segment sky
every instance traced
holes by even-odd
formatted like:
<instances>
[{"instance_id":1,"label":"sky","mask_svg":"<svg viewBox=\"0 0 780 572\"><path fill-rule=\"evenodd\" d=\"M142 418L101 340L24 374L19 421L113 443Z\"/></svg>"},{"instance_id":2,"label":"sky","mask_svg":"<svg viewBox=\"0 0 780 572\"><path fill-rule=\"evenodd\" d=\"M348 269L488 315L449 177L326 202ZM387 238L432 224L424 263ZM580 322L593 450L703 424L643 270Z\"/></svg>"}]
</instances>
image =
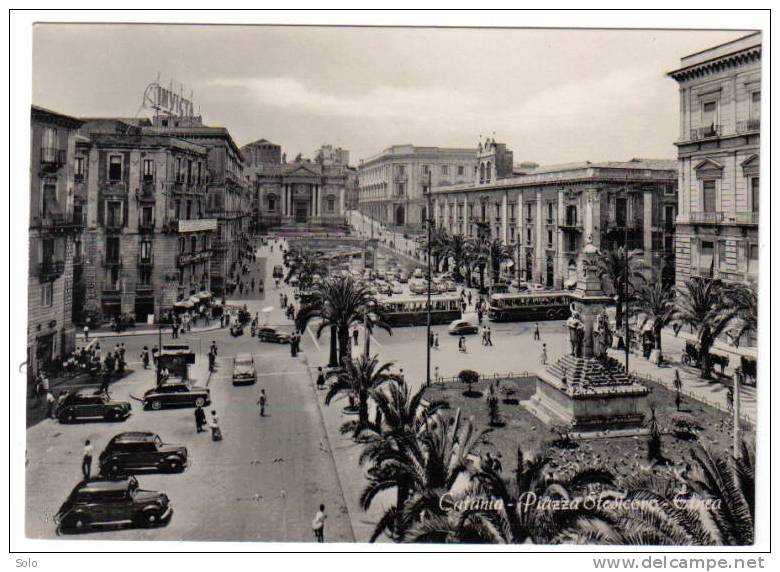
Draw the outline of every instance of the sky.
<instances>
[{"instance_id":1,"label":"sky","mask_svg":"<svg viewBox=\"0 0 780 572\"><path fill-rule=\"evenodd\" d=\"M264 137L282 146L288 157L312 157L321 144L329 143L349 150L353 165L395 144L450 147L475 147L480 137L494 136L514 151L514 160L550 164L575 161L627 160L633 157L675 158L679 99L676 82L664 74L679 67L681 57L745 35L734 31L681 31L332 27L116 25L36 24L33 37L33 104L75 116L144 116L152 113L141 108L144 89L159 76L163 85L183 83L207 124L227 127L239 146Z\"/></svg>"}]
</instances>

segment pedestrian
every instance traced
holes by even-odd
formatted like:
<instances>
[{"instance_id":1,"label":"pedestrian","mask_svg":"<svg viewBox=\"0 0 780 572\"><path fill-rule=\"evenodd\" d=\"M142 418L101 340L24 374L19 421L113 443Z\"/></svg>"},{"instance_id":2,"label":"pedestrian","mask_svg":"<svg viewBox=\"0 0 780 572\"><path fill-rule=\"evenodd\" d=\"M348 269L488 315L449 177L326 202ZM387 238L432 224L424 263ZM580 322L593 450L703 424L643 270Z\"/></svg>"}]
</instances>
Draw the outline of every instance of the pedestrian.
<instances>
[{"instance_id":1,"label":"pedestrian","mask_svg":"<svg viewBox=\"0 0 780 572\"><path fill-rule=\"evenodd\" d=\"M265 409L267 400L265 390L261 389L260 395L256 405L259 405L259 413L261 417L265 417Z\"/></svg>"},{"instance_id":2,"label":"pedestrian","mask_svg":"<svg viewBox=\"0 0 780 572\"><path fill-rule=\"evenodd\" d=\"M107 366L103 371L101 384L99 388L99 392L107 394L111 378L111 374Z\"/></svg>"},{"instance_id":3,"label":"pedestrian","mask_svg":"<svg viewBox=\"0 0 780 572\"><path fill-rule=\"evenodd\" d=\"M319 509L316 513L312 523L312 526L316 541L319 543L324 543L324 527L327 516L325 513L325 508L324 504L320 504Z\"/></svg>"},{"instance_id":4,"label":"pedestrian","mask_svg":"<svg viewBox=\"0 0 780 572\"><path fill-rule=\"evenodd\" d=\"M481 338L481 342L483 346L487 346L487 328L485 327L480 327Z\"/></svg>"},{"instance_id":5,"label":"pedestrian","mask_svg":"<svg viewBox=\"0 0 780 572\"><path fill-rule=\"evenodd\" d=\"M46 413L46 417L50 418L54 417L55 406L56 400L53 394L49 391L47 391L46 396L47 409Z\"/></svg>"},{"instance_id":6,"label":"pedestrian","mask_svg":"<svg viewBox=\"0 0 780 572\"><path fill-rule=\"evenodd\" d=\"M204 427L207 421L205 412L201 406L197 406L194 413L195 416L196 428L197 433L204 432Z\"/></svg>"},{"instance_id":7,"label":"pedestrian","mask_svg":"<svg viewBox=\"0 0 780 572\"><path fill-rule=\"evenodd\" d=\"M215 340L213 340L210 347L210 351L216 356L218 355L218 349Z\"/></svg>"},{"instance_id":8,"label":"pedestrian","mask_svg":"<svg viewBox=\"0 0 780 572\"><path fill-rule=\"evenodd\" d=\"M470 290L468 293L467 301L468 299L468 305L470 306L472 303L472 294Z\"/></svg>"},{"instance_id":9,"label":"pedestrian","mask_svg":"<svg viewBox=\"0 0 780 572\"><path fill-rule=\"evenodd\" d=\"M679 393L682 389L682 383L679 371L676 367L675 369L674 388Z\"/></svg>"},{"instance_id":10,"label":"pedestrian","mask_svg":"<svg viewBox=\"0 0 780 572\"><path fill-rule=\"evenodd\" d=\"M85 341L89 341L89 326L85 324L83 329L84 337Z\"/></svg>"},{"instance_id":11,"label":"pedestrian","mask_svg":"<svg viewBox=\"0 0 780 572\"><path fill-rule=\"evenodd\" d=\"M215 410L212 410L212 419L210 425L212 436L212 441L221 441L223 437L219 423L219 419L217 414Z\"/></svg>"},{"instance_id":12,"label":"pedestrian","mask_svg":"<svg viewBox=\"0 0 780 572\"><path fill-rule=\"evenodd\" d=\"M541 361L542 365L546 365L547 363L548 357L547 352L546 343L543 343L543 346L541 354Z\"/></svg>"},{"instance_id":13,"label":"pedestrian","mask_svg":"<svg viewBox=\"0 0 780 572\"><path fill-rule=\"evenodd\" d=\"M209 372L213 373L215 370L215 357L214 353L210 351L208 354L208 362Z\"/></svg>"},{"instance_id":14,"label":"pedestrian","mask_svg":"<svg viewBox=\"0 0 780 572\"><path fill-rule=\"evenodd\" d=\"M727 405L728 411L729 413L733 413L734 403L734 390L733 386L729 386L727 389Z\"/></svg>"},{"instance_id":15,"label":"pedestrian","mask_svg":"<svg viewBox=\"0 0 780 572\"><path fill-rule=\"evenodd\" d=\"M466 347L466 340L465 336L461 335L459 338L458 345L459 350L462 354L467 352Z\"/></svg>"},{"instance_id":16,"label":"pedestrian","mask_svg":"<svg viewBox=\"0 0 780 572\"><path fill-rule=\"evenodd\" d=\"M540 339L540 335L539 324L537 323L535 323L534 332L534 338L532 338L536 341L539 341Z\"/></svg>"},{"instance_id":17,"label":"pedestrian","mask_svg":"<svg viewBox=\"0 0 780 572\"><path fill-rule=\"evenodd\" d=\"M153 345L152 350L151 350L153 365L154 363L155 367L158 361L158 356L159 350L157 346L158 345Z\"/></svg>"},{"instance_id":18,"label":"pedestrian","mask_svg":"<svg viewBox=\"0 0 780 572\"><path fill-rule=\"evenodd\" d=\"M353 329L352 337L353 335L353 345L357 347L358 346L359 334L358 328L357 327Z\"/></svg>"},{"instance_id":19,"label":"pedestrian","mask_svg":"<svg viewBox=\"0 0 780 572\"><path fill-rule=\"evenodd\" d=\"M439 371L439 367L438 365L434 367L434 378L435 382L439 382L440 378Z\"/></svg>"},{"instance_id":20,"label":"pedestrian","mask_svg":"<svg viewBox=\"0 0 780 572\"><path fill-rule=\"evenodd\" d=\"M401 384L404 384L405 382L405 377L403 368L400 368L399 373L399 379Z\"/></svg>"},{"instance_id":21,"label":"pedestrian","mask_svg":"<svg viewBox=\"0 0 780 572\"><path fill-rule=\"evenodd\" d=\"M439 348L439 337L438 333L435 333L434 336L434 348L437 349Z\"/></svg>"},{"instance_id":22,"label":"pedestrian","mask_svg":"<svg viewBox=\"0 0 780 572\"><path fill-rule=\"evenodd\" d=\"M479 325L482 325L483 319L483 313L480 307L477 311L478 321Z\"/></svg>"},{"instance_id":23,"label":"pedestrian","mask_svg":"<svg viewBox=\"0 0 780 572\"><path fill-rule=\"evenodd\" d=\"M91 473L91 468L93 453L93 448L91 444L90 440L86 440L85 445L83 450L82 467L82 472L85 480L89 480Z\"/></svg>"},{"instance_id":24,"label":"pedestrian","mask_svg":"<svg viewBox=\"0 0 780 572\"><path fill-rule=\"evenodd\" d=\"M316 385L318 389L324 389L324 388L326 381L325 376L323 370L322 366L318 367L318 374L316 382Z\"/></svg>"},{"instance_id":25,"label":"pedestrian","mask_svg":"<svg viewBox=\"0 0 780 572\"><path fill-rule=\"evenodd\" d=\"M492 339L492 334L491 330L489 326L487 326L486 329L486 345L491 346L493 346Z\"/></svg>"}]
</instances>

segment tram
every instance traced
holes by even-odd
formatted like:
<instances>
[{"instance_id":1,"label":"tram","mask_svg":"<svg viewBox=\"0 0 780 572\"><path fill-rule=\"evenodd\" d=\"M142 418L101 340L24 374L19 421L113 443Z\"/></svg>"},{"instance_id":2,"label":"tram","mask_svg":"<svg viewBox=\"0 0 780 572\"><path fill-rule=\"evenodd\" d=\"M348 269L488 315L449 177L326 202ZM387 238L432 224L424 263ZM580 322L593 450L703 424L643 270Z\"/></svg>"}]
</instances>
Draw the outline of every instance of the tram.
<instances>
[{"instance_id":1,"label":"tram","mask_svg":"<svg viewBox=\"0 0 780 572\"><path fill-rule=\"evenodd\" d=\"M379 302L388 324L394 327L399 326L414 326L427 324L427 315L426 310L427 296L392 296L394 297L381 298ZM445 296L440 295L431 298L431 324L447 324L461 317L461 298L453 295Z\"/></svg>"},{"instance_id":2,"label":"tram","mask_svg":"<svg viewBox=\"0 0 780 572\"><path fill-rule=\"evenodd\" d=\"M567 319L570 315L571 292L550 291L548 292L512 294L504 293L490 295L488 307L488 318L492 321L535 321Z\"/></svg>"}]
</instances>

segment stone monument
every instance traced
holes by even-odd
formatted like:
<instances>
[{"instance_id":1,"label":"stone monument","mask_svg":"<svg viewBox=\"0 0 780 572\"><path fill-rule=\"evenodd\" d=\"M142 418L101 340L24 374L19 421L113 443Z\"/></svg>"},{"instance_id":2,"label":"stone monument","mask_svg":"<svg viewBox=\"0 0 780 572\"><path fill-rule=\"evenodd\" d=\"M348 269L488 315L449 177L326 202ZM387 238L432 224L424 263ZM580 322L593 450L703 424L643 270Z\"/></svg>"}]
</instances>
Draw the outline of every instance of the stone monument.
<instances>
[{"instance_id":1,"label":"stone monument","mask_svg":"<svg viewBox=\"0 0 780 572\"><path fill-rule=\"evenodd\" d=\"M577 282L570 306L571 314L565 325L568 331L569 353L554 363L543 367L538 373L535 395L521 404L547 424L571 426L573 436L583 437L645 434L646 401L649 389L629 376L621 364L606 354L613 341L605 308L614 301L603 293L599 268L599 250L591 243L593 238L589 237L578 259Z\"/></svg>"}]
</instances>

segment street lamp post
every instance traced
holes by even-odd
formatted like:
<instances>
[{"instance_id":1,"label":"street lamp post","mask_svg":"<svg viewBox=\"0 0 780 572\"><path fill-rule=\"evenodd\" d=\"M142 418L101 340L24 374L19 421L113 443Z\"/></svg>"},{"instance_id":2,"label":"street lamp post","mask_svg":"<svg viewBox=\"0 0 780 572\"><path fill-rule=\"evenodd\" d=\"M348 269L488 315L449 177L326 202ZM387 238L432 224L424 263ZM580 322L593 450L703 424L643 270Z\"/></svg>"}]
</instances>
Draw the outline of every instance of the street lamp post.
<instances>
[{"instance_id":1,"label":"street lamp post","mask_svg":"<svg viewBox=\"0 0 780 572\"><path fill-rule=\"evenodd\" d=\"M629 291L628 284L629 280L628 261L628 206L629 202L628 189L628 177L626 174L626 180L624 188L625 202L625 206L626 210L625 214L624 227L624 318L625 344L625 368L627 374L629 370L630 338L629 323Z\"/></svg>"},{"instance_id":2,"label":"street lamp post","mask_svg":"<svg viewBox=\"0 0 780 572\"><path fill-rule=\"evenodd\" d=\"M427 292L426 315L427 328L426 345L426 386L429 387L431 380L431 345L430 341L431 337L431 285L432 279L431 256L431 246L433 217L431 215L431 174L429 170L428 175L428 182L426 196L427 242Z\"/></svg>"}]
</instances>

